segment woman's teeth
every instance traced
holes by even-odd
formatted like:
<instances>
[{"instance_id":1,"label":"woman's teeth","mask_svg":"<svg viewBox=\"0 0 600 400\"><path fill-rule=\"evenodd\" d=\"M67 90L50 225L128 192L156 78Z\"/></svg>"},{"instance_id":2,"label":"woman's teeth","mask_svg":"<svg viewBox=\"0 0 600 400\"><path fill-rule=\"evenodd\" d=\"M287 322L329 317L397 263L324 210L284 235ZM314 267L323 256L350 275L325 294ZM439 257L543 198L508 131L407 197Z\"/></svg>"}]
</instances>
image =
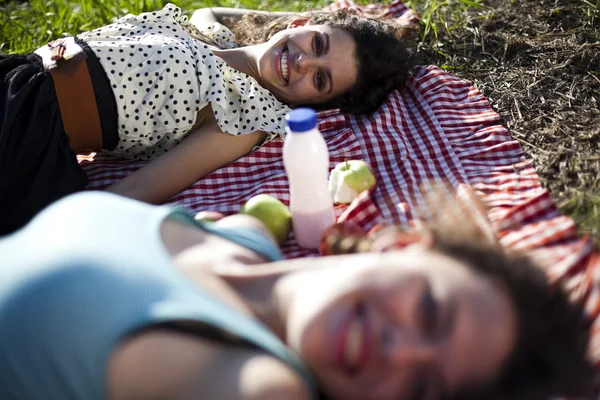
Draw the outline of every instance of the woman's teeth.
<instances>
[{"instance_id":1,"label":"woman's teeth","mask_svg":"<svg viewBox=\"0 0 600 400\"><path fill-rule=\"evenodd\" d=\"M348 333L346 341L345 356L346 365L352 368L356 367L359 361L360 355L363 339L363 334L362 323L360 319L354 319L351 323L348 329Z\"/></svg>"},{"instance_id":2,"label":"woman's teeth","mask_svg":"<svg viewBox=\"0 0 600 400\"><path fill-rule=\"evenodd\" d=\"M282 76L285 81L287 82L289 78L288 63L288 49L286 48L282 51L281 56L280 67Z\"/></svg>"}]
</instances>

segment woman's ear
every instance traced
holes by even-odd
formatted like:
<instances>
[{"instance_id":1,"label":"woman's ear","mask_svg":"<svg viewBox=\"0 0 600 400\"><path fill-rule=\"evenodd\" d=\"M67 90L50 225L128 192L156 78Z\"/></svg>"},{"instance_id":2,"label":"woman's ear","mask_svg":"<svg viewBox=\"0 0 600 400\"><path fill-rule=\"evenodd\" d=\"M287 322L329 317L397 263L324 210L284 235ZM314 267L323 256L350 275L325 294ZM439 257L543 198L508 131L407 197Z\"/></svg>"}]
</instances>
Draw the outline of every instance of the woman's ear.
<instances>
[{"instance_id":1,"label":"woman's ear","mask_svg":"<svg viewBox=\"0 0 600 400\"><path fill-rule=\"evenodd\" d=\"M287 27L288 29L293 28L301 27L306 25L308 23L309 19L309 17L307 16L302 16L304 17L300 17L296 18L289 23Z\"/></svg>"}]
</instances>

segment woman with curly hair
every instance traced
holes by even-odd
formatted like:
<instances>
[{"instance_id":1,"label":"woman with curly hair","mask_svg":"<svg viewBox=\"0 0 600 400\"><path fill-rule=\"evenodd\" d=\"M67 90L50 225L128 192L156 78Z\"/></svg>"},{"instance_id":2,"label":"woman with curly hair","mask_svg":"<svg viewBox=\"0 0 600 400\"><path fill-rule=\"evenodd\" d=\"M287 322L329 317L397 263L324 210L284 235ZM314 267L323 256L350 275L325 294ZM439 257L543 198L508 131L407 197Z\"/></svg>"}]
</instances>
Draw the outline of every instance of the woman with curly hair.
<instances>
[{"instance_id":1,"label":"woman with curly hair","mask_svg":"<svg viewBox=\"0 0 600 400\"><path fill-rule=\"evenodd\" d=\"M474 224L472 214L458 213L456 219L431 221L428 229L420 232L384 231L367 242L368 253L284 260L273 238L259 220L243 215L230 216L213 223L195 221L194 216L182 208L155 206L107 193L88 192L72 195L51 205L21 230L0 241L0 398L5 399L117 400L124 399L297 399L376 400L499 399L545 400L555 395L584 395L588 389L592 371L585 357L589 335L578 306L570 304L562 288L550 284L540 269L525 256L505 252ZM54 234L60 224L62 235Z\"/></svg>"},{"instance_id":2,"label":"woman with curly hair","mask_svg":"<svg viewBox=\"0 0 600 400\"><path fill-rule=\"evenodd\" d=\"M0 221L0 234L16 230L46 205L67 194L83 189L87 183L87 176L77 163L76 153L101 150L122 158L152 161L110 188L112 192L153 203L165 201L207 174L248 153L255 147L284 134L283 116L293 107L306 104L316 108L340 108L342 112L368 113L377 109L389 93L406 79L412 60L412 52L396 26L380 20L361 17L344 12L295 15L272 26L270 33L254 43L238 43L231 31L213 18L195 18L196 24L191 24L176 6L169 4L162 10L123 17L111 24L70 38L58 39L28 55L0 55L0 208L4 213ZM236 33L240 34L250 18L244 18Z\"/></svg>"}]
</instances>

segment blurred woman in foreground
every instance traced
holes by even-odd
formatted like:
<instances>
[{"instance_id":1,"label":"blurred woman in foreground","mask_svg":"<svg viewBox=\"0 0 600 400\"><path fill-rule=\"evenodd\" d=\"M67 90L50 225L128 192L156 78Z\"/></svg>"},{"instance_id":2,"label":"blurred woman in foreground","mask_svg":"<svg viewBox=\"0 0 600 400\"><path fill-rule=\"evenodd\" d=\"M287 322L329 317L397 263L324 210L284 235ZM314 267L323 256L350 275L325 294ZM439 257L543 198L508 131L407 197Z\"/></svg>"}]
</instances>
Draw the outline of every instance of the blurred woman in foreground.
<instances>
[{"instance_id":1,"label":"blurred woman in foreground","mask_svg":"<svg viewBox=\"0 0 600 400\"><path fill-rule=\"evenodd\" d=\"M591 371L585 357L588 336L577 308L569 304L563 290L550 286L542 272L523 256L507 254L489 243L467 216L458 230L456 223L438 226L433 223L428 233L385 235L371 243L372 249L389 251L326 257L284 260L275 242L258 220L237 214L214 223L197 222L186 209L147 204L106 193L87 192L70 196L48 207L24 228L0 241L0 396L4 399L290 399L411 399L474 398L545 399L552 395L579 395L586 391ZM411 242L402 250L389 249Z\"/></svg>"}]
</instances>

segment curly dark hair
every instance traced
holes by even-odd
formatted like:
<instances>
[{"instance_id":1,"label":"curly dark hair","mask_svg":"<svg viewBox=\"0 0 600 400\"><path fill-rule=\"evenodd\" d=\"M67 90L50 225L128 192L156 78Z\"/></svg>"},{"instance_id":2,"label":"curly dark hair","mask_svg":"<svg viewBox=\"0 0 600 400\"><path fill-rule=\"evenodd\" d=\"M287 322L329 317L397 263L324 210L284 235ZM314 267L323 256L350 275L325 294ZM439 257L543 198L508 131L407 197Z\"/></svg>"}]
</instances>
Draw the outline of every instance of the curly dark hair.
<instances>
[{"instance_id":1,"label":"curly dark hair","mask_svg":"<svg viewBox=\"0 0 600 400\"><path fill-rule=\"evenodd\" d=\"M358 76L354 85L345 93L325 103L308 105L318 110L338 108L344 113L361 114L372 113L378 109L392 90L400 88L407 78L414 61L414 30L407 27L398 27L390 22L375 18L362 17L342 10L333 13L317 12L306 14L310 25L325 25L335 29L340 29L350 34L356 43L356 57L358 64ZM239 21L225 20L225 24L231 29L241 45L250 45L266 42L276 33L287 28L289 23L299 17L294 15L277 17L270 15L251 13L245 15Z\"/></svg>"},{"instance_id":2,"label":"curly dark hair","mask_svg":"<svg viewBox=\"0 0 600 400\"><path fill-rule=\"evenodd\" d=\"M595 374L592 365L586 357L589 340L589 327L585 319L582 305L572 302L563 287L558 283L551 283L542 269L530 258L525 255L505 249L481 225L473 214L475 209L460 201L452 201L442 205L434 201L433 206L437 215L428 215L429 226L418 235L429 237L430 249L460 261L476 272L489 279L506 293L517 316L517 343L494 380L478 387L465 387L458 393L451 394L446 400L547 400L554 396L583 397L592 395ZM390 250L399 247L395 244L408 234L398 227L388 226L369 236L356 236L351 240L336 239L340 243L328 243L335 254Z\"/></svg>"},{"instance_id":3,"label":"curly dark hair","mask_svg":"<svg viewBox=\"0 0 600 400\"><path fill-rule=\"evenodd\" d=\"M554 396L576 397L589 395L594 374L591 364L586 359L589 335L582 308L577 304L570 302L566 292L559 284L551 284L543 271L528 257L522 254L508 253L501 248L479 243L457 233L455 228L452 235L433 231L433 249L467 264L475 271L497 283L507 294L517 315L518 328L516 345L495 380L482 387L464 388L463 392L450 397L455 400L546 400Z\"/></svg>"}]
</instances>

